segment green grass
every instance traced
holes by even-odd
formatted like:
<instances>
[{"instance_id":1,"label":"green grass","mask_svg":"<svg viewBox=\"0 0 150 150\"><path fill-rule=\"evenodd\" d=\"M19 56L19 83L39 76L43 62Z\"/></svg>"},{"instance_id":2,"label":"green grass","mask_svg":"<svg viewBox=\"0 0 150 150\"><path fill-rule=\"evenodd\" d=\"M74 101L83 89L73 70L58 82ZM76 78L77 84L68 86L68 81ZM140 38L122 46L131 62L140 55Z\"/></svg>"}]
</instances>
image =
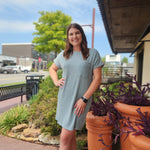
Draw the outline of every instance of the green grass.
<instances>
[{"instance_id":1,"label":"green grass","mask_svg":"<svg viewBox=\"0 0 150 150\"><path fill-rule=\"evenodd\" d=\"M0 134L6 135L12 128L13 127L21 123L28 123L29 114L28 109L26 106L22 105L20 106L18 106L11 109L6 112L5 111L2 115L1 113L0 120Z\"/></svg>"},{"instance_id":2,"label":"green grass","mask_svg":"<svg viewBox=\"0 0 150 150\"><path fill-rule=\"evenodd\" d=\"M0 87L9 86L14 85L23 84L27 82L16 82L18 83L13 83L5 84L1 84Z\"/></svg>"}]
</instances>

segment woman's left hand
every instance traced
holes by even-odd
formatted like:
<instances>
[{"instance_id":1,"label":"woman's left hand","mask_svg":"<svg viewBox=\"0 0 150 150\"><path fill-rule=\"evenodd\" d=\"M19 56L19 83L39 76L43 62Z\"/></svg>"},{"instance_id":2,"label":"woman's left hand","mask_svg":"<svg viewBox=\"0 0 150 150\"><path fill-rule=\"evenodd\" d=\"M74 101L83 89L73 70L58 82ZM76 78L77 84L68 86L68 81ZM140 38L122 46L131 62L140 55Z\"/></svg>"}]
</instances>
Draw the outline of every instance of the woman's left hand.
<instances>
[{"instance_id":1,"label":"woman's left hand","mask_svg":"<svg viewBox=\"0 0 150 150\"><path fill-rule=\"evenodd\" d=\"M74 115L75 113L78 117L79 115L80 117L81 113L82 115L85 109L86 103L85 104L81 98L76 102L75 106L74 104L75 110Z\"/></svg>"}]
</instances>

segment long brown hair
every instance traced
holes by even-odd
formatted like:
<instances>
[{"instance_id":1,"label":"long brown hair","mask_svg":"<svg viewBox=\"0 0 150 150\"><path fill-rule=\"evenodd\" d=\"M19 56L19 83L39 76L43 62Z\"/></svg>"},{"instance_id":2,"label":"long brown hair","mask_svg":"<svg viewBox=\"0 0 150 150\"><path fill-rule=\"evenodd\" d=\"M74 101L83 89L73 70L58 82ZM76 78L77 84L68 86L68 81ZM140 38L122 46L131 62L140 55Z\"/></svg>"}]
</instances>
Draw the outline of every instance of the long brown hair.
<instances>
[{"instance_id":1,"label":"long brown hair","mask_svg":"<svg viewBox=\"0 0 150 150\"><path fill-rule=\"evenodd\" d=\"M75 28L79 30L80 31L82 36L81 49L82 54L84 59L87 59L89 55L89 50L87 46L87 40L84 32L82 28L79 24L75 23L70 24L67 28L67 35L66 44L66 48L63 54L63 56L67 59L69 59L70 55L74 54L73 53L73 47L69 42L68 35L69 31L71 28Z\"/></svg>"}]
</instances>

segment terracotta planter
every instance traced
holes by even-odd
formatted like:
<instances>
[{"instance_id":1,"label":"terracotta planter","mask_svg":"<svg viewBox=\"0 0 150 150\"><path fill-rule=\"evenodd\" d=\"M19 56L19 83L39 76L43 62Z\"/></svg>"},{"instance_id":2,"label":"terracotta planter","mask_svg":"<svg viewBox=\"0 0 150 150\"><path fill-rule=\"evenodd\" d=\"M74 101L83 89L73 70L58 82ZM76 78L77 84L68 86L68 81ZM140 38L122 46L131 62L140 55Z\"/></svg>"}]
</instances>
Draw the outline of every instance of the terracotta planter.
<instances>
[{"instance_id":1,"label":"terracotta planter","mask_svg":"<svg viewBox=\"0 0 150 150\"><path fill-rule=\"evenodd\" d=\"M114 105L114 106L119 112L122 116L122 117L126 117L122 120L124 122L120 122L120 126L121 130L122 133L120 138L121 146L121 150L130 150L131 146L129 139L129 138L126 133L125 132L129 130L127 127L123 127L123 123L127 123L125 122L128 120L124 119L129 117L130 121L131 121L132 125L135 125L136 120L140 118L140 116L137 112L136 109L140 107L142 112L146 112L147 111L150 115L150 106L137 106L129 105L122 103L119 102ZM125 137L127 136L127 138ZM125 139L126 138L126 141Z\"/></svg>"},{"instance_id":2,"label":"terracotta planter","mask_svg":"<svg viewBox=\"0 0 150 150\"><path fill-rule=\"evenodd\" d=\"M133 135L133 133L130 133L129 136L129 140L131 144L131 150L150 150L150 138L147 137L143 135Z\"/></svg>"},{"instance_id":3,"label":"terracotta planter","mask_svg":"<svg viewBox=\"0 0 150 150\"><path fill-rule=\"evenodd\" d=\"M108 120L108 116L95 116L90 112L89 111L86 117L86 127L88 131L88 150L101 150L99 149L104 148L106 150L111 150L112 148L112 146L106 146L106 145L111 145L112 143L112 134L113 126L107 126L105 122L104 124L104 120ZM105 145L102 144L101 141L97 141L101 138L98 136L102 134L105 134L102 137L104 141Z\"/></svg>"}]
</instances>

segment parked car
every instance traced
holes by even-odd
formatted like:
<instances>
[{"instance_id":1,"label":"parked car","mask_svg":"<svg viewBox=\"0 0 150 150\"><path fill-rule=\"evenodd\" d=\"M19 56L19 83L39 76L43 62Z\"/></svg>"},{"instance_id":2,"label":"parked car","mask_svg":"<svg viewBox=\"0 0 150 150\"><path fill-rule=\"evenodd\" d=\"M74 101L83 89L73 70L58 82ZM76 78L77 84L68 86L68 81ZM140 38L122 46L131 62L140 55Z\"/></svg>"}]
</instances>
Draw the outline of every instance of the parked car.
<instances>
[{"instance_id":1,"label":"parked car","mask_svg":"<svg viewBox=\"0 0 150 150\"><path fill-rule=\"evenodd\" d=\"M27 73L31 71L31 67L29 66L21 66L21 71L25 73Z\"/></svg>"},{"instance_id":2,"label":"parked car","mask_svg":"<svg viewBox=\"0 0 150 150\"><path fill-rule=\"evenodd\" d=\"M4 66L6 67L1 67L0 69L0 73L8 74L9 73L17 73L21 72L21 67L19 66Z\"/></svg>"},{"instance_id":3,"label":"parked car","mask_svg":"<svg viewBox=\"0 0 150 150\"><path fill-rule=\"evenodd\" d=\"M8 74L9 73L13 73L13 71L12 67L8 66L4 66L6 67L1 67L0 69L0 73Z\"/></svg>"},{"instance_id":4,"label":"parked car","mask_svg":"<svg viewBox=\"0 0 150 150\"><path fill-rule=\"evenodd\" d=\"M15 66L9 66L11 67L13 71L12 71L14 74L22 72L21 71L21 66L17 65Z\"/></svg>"}]
</instances>

